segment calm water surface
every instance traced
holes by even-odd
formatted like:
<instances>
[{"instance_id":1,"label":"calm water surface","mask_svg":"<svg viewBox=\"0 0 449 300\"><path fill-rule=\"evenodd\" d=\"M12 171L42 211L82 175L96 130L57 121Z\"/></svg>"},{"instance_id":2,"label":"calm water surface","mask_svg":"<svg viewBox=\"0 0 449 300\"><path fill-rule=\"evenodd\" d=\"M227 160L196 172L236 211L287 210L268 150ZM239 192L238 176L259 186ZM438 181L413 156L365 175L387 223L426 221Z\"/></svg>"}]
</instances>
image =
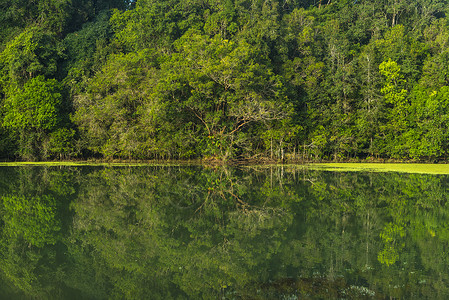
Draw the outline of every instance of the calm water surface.
<instances>
[{"instance_id":1,"label":"calm water surface","mask_svg":"<svg viewBox=\"0 0 449 300\"><path fill-rule=\"evenodd\" d=\"M382 173L350 173L315 171L297 168L113 167L0 167L0 299L292 299L447 299L449 295L449 181L447 176Z\"/></svg>"}]
</instances>

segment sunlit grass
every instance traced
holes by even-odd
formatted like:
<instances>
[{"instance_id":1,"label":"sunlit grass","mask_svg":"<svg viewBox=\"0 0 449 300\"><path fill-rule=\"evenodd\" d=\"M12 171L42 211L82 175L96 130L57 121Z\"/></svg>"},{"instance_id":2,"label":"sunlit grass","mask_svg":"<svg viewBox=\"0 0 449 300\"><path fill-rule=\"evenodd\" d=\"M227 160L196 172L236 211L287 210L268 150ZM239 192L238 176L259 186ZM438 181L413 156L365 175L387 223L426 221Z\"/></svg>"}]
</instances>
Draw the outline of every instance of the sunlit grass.
<instances>
[{"instance_id":1,"label":"sunlit grass","mask_svg":"<svg viewBox=\"0 0 449 300\"><path fill-rule=\"evenodd\" d=\"M4 166L8 166L12 167L17 166L52 166L50 167L59 166L119 166L173 166L190 165L194 165L198 163L194 162L150 162L112 162L90 161L56 161L54 162L0 162L0 167Z\"/></svg>"},{"instance_id":2,"label":"sunlit grass","mask_svg":"<svg viewBox=\"0 0 449 300\"><path fill-rule=\"evenodd\" d=\"M0 162L0 166L73 166L88 165L88 163L84 162Z\"/></svg>"},{"instance_id":3,"label":"sunlit grass","mask_svg":"<svg viewBox=\"0 0 449 300\"><path fill-rule=\"evenodd\" d=\"M426 164L404 163L318 163L314 164L311 164L307 167L314 169L333 171L361 171L384 172L395 172L412 173L435 174L449 174L449 164Z\"/></svg>"}]
</instances>

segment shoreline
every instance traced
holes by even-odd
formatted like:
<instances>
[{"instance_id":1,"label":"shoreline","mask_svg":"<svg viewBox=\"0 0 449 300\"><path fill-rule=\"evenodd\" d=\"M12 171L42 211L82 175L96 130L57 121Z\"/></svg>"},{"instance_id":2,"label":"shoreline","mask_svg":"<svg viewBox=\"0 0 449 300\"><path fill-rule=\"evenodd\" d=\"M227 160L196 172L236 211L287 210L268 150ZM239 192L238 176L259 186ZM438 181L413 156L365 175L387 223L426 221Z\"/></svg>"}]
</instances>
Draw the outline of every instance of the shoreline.
<instances>
[{"instance_id":1,"label":"shoreline","mask_svg":"<svg viewBox=\"0 0 449 300\"><path fill-rule=\"evenodd\" d=\"M163 161L159 160L136 161L130 160L89 160L83 161L54 161L14 162L0 162L0 167L83 167L81 166L92 167L154 167L200 166L207 167L240 167L267 168L272 167L295 168L301 168L319 171L342 172L396 172L401 173L432 174L449 175L449 164L445 163L433 164L435 163L409 162L371 162L300 162L258 161L232 161L188 160L167 160Z\"/></svg>"},{"instance_id":2,"label":"shoreline","mask_svg":"<svg viewBox=\"0 0 449 300\"><path fill-rule=\"evenodd\" d=\"M85 165L170 165L225 165L233 166L240 165L244 166L259 165L295 165L342 164L383 164L387 165L396 164L407 165L405 164L415 165L419 164L428 165L445 165L449 164L449 161L439 161L433 162L429 161L388 159L375 159L371 160L361 159L352 159L335 161L331 160L278 160L266 158L260 159L234 159L230 160L210 159L199 159L179 160L175 159L171 160L151 160L116 159L112 159L60 160L43 160L31 161L9 160L0 160L0 166L5 165Z\"/></svg>"}]
</instances>

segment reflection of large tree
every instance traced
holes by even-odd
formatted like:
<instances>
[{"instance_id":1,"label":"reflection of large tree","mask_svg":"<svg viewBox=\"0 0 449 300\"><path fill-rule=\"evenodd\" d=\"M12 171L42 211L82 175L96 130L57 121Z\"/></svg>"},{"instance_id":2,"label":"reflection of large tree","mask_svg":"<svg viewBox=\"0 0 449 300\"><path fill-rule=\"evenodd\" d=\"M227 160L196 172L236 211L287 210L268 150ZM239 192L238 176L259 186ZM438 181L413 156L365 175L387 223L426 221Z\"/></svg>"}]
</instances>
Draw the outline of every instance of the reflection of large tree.
<instances>
[{"instance_id":1,"label":"reflection of large tree","mask_svg":"<svg viewBox=\"0 0 449 300\"><path fill-rule=\"evenodd\" d=\"M164 295L168 290L176 291L171 285L175 284L180 287L179 293L207 297L216 297L216 292L226 287L257 280L258 273L256 269L261 262L270 258L280 248L283 238L276 233L281 228L285 228L291 221L291 215L284 210L262 203L270 199L248 197L257 191L245 191L249 188L227 170L202 170L201 169L167 169L157 172L144 169L131 173L127 170L110 169L89 175L96 177L95 181L88 178L85 186L80 192L80 198L73 206L76 213L72 237L89 244L91 258L104 264L103 274L116 274L126 282L127 276L139 276L128 281L136 284L131 288L128 283L125 288L115 284L114 290L125 297L124 291L135 289L132 295L147 293ZM156 278L166 283L153 286L147 282L155 282ZM117 278L109 278L113 282L124 283ZM118 274L110 270L124 270ZM85 243L79 251L87 248ZM141 289L146 285L147 291Z\"/></svg>"}]
</instances>

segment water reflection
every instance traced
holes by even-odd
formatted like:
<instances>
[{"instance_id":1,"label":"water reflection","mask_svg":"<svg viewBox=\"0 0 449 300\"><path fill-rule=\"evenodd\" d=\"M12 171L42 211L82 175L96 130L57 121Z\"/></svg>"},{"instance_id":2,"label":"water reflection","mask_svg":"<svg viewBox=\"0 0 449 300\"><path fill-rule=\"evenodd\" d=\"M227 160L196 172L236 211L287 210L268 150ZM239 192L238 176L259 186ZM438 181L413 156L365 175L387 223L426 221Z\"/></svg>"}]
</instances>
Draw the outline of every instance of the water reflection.
<instances>
[{"instance_id":1,"label":"water reflection","mask_svg":"<svg viewBox=\"0 0 449 300\"><path fill-rule=\"evenodd\" d=\"M228 299L381 298L448 298L449 273L447 253L449 239L448 178L444 176L385 173L344 173L315 171L297 168L107 167L1 167L0 172L0 211L1 221L0 252L0 298L104 299L108 298L131 299L212 299L223 298Z\"/></svg>"}]
</instances>

